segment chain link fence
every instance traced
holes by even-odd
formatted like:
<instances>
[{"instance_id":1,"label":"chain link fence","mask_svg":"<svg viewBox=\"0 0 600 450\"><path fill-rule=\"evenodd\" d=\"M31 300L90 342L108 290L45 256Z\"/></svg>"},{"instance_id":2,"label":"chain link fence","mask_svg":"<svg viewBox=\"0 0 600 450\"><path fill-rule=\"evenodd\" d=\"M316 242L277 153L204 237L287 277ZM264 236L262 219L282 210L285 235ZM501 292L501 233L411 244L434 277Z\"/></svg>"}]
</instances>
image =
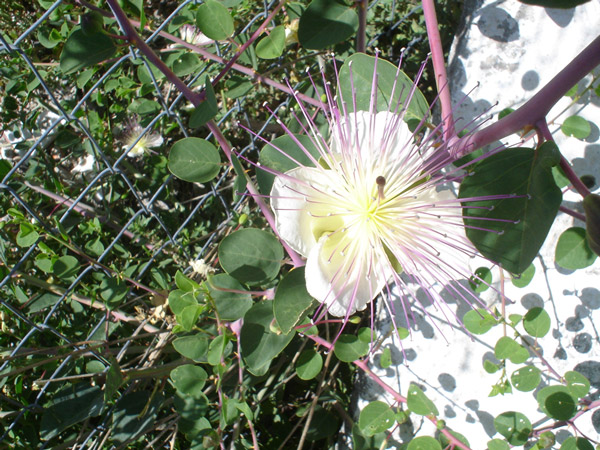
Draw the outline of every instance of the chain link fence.
<instances>
[{"instance_id":1,"label":"chain link fence","mask_svg":"<svg viewBox=\"0 0 600 450\"><path fill-rule=\"evenodd\" d=\"M204 185L180 181L168 171L166 156L170 145L181 137L198 136L211 140L205 129L189 130L187 101L133 48L123 48L118 57L65 77L58 67L61 45L85 8L76 3L42 1L28 4L6 3L0 35L0 88L3 92L0 173L0 312L2 325L0 371L0 446L4 448L47 447L59 430L68 429L59 413L50 407L52 398L71 399L77 393L85 420L66 437L60 448L103 448L111 432L113 441L125 445L141 430L151 430L146 437L146 448L169 446L177 432L177 415L164 407L150 426L138 417L126 423L127 402L143 391L146 409L153 410L153 397L164 389L170 365L158 363L168 356L171 320L163 302L178 269L191 273L190 261L205 261L204 271L216 266L216 246L221 238L247 219L259 227L265 225L237 184L234 173L225 164L218 178ZM234 73L224 82L228 89L221 97L218 125L241 153L256 161L262 142L237 126L238 121L267 140L279 130L272 117L258 106L267 98L276 109L292 107L288 97ZM192 0L145 5L154 32L143 36L191 87L201 86L206 75L213 76L223 68L219 63L191 57L167 41L161 33L175 33L193 4ZM116 394L108 409L98 410L101 399L83 389L115 375L110 368L117 364L122 376L134 379ZM238 24L237 36L243 37L265 19L277 1L250 2L246 23ZM395 2L382 2L389 13L387 29L373 37L371 44L394 35L398 26L414 16L418 7L397 18ZM278 78L296 77L282 59L260 64L261 73L274 72ZM217 56L227 59L237 50L231 42L211 46ZM160 134L161 146L139 150L146 141ZM257 65L252 55L239 64ZM408 43L409 48L423 39L418 36ZM125 133L138 130L133 139Z\"/></svg>"}]
</instances>

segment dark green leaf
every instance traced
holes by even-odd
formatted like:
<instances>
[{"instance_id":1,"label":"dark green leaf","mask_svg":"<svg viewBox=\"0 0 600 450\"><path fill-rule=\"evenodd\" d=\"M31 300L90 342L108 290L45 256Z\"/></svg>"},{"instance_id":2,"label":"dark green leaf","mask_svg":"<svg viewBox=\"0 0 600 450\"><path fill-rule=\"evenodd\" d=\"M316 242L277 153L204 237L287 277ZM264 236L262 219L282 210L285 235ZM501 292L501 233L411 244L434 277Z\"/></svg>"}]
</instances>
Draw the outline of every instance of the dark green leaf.
<instances>
[{"instance_id":1,"label":"dark green leaf","mask_svg":"<svg viewBox=\"0 0 600 450\"><path fill-rule=\"evenodd\" d=\"M321 355L313 349L305 350L299 355L295 368L296 373L300 379L304 380L308 380L312 379L317 376L320 372L323 365L323 360Z\"/></svg>"},{"instance_id":2,"label":"dark green leaf","mask_svg":"<svg viewBox=\"0 0 600 450\"><path fill-rule=\"evenodd\" d=\"M376 108L377 112L386 111L395 111L398 105L404 105L413 87L413 81L396 66L385 60L360 53L357 53L346 59L339 72L339 81L341 90L338 94L338 103L342 110L341 102L346 103L345 108L350 112L354 112L354 103L356 103L356 111L369 111L370 107L374 72L376 63L377 83L376 91L377 99ZM405 119L416 119L421 120L428 112L429 107L426 100L419 89L415 89L414 94L407 108Z\"/></svg>"},{"instance_id":3,"label":"dark green leaf","mask_svg":"<svg viewBox=\"0 0 600 450\"><path fill-rule=\"evenodd\" d=\"M273 307L274 311L274 315L283 333L287 334L300 322L305 318L314 301L307 291L304 267L300 267L291 271L282 279L277 288L275 295Z\"/></svg>"},{"instance_id":4,"label":"dark green leaf","mask_svg":"<svg viewBox=\"0 0 600 450\"><path fill-rule=\"evenodd\" d=\"M575 437L571 436L564 441L561 446L559 450L594 450L594 446L586 439L581 437Z\"/></svg>"},{"instance_id":5,"label":"dark green leaf","mask_svg":"<svg viewBox=\"0 0 600 450\"><path fill-rule=\"evenodd\" d=\"M556 215L562 199L561 191L555 184L550 168L560 161L560 155L554 143L548 141L537 150L527 149L506 149L485 159L475 167L473 175L465 178L461 185L459 193L460 198L474 198L485 195L506 195L515 194L522 197L465 203L463 212L467 235L481 253L488 258L500 264L511 273L520 274L529 266L537 254L546 237ZM493 219L510 221L508 222L497 222ZM484 228L491 231L482 230L475 228ZM492 220L478 220L479 218ZM483 206L487 208L474 208Z\"/></svg>"},{"instance_id":6,"label":"dark green leaf","mask_svg":"<svg viewBox=\"0 0 600 450\"><path fill-rule=\"evenodd\" d=\"M233 321L242 318L252 305L252 300L250 294L245 293L245 288L234 278L226 274L219 274L210 277L208 281L209 293L215 304L218 313L221 320Z\"/></svg>"},{"instance_id":7,"label":"dark green leaf","mask_svg":"<svg viewBox=\"0 0 600 450\"><path fill-rule=\"evenodd\" d=\"M273 313L273 306L271 301L263 301L252 306L252 308L246 313L240 335L240 339L242 354L250 372L256 375L263 375L267 371L272 360L287 346L294 336L294 332L287 334L277 334L271 331L271 324L274 318Z\"/></svg>"},{"instance_id":8,"label":"dark green leaf","mask_svg":"<svg viewBox=\"0 0 600 450\"><path fill-rule=\"evenodd\" d=\"M300 19L298 31L298 38L301 45L308 49L322 49L345 40L354 34L358 28L358 17L355 11L339 0L312 0L302 15Z\"/></svg>"},{"instance_id":9,"label":"dark green leaf","mask_svg":"<svg viewBox=\"0 0 600 450\"><path fill-rule=\"evenodd\" d=\"M113 56L116 51L116 48L111 38L103 33L97 33L87 36L80 28L76 28L68 38L63 48L60 58L60 68L64 74L68 74L96 64L100 63Z\"/></svg>"},{"instance_id":10,"label":"dark green leaf","mask_svg":"<svg viewBox=\"0 0 600 450\"><path fill-rule=\"evenodd\" d=\"M283 248L275 236L266 231L252 228L238 230L224 238L219 245L218 252L220 264L227 273L241 282L253 285L264 283L276 277L279 272L283 256Z\"/></svg>"},{"instance_id":11,"label":"dark green leaf","mask_svg":"<svg viewBox=\"0 0 600 450\"><path fill-rule=\"evenodd\" d=\"M189 125L190 127L195 128L199 127L205 124L217 114L218 108L216 97L210 78L207 76L205 79L205 90L206 96L203 102L195 108L190 118Z\"/></svg>"},{"instance_id":12,"label":"dark green leaf","mask_svg":"<svg viewBox=\"0 0 600 450\"><path fill-rule=\"evenodd\" d=\"M500 414L494 420L494 426L499 433L507 439L508 443L514 446L522 445L527 441L532 429L531 424L527 417L520 413L511 411Z\"/></svg>"},{"instance_id":13,"label":"dark green leaf","mask_svg":"<svg viewBox=\"0 0 600 450\"><path fill-rule=\"evenodd\" d=\"M71 426L91 417L98 416L101 412L104 406L103 397L103 393L100 387L96 386L91 386L85 382L72 384L58 392L54 397L50 405L44 409L41 420L40 429L40 438L43 440L49 440Z\"/></svg>"},{"instance_id":14,"label":"dark green leaf","mask_svg":"<svg viewBox=\"0 0 600 450\"><path fill-rule=\"evenodd\" d=\"M234 29L234 24L233 19L225 6L214 0L205 0L203 4L199 6L196 17L196 23L199 29L209 38L215 40L223 40L228 38L233 35Z\"/></svg>"},{"instance_id":15,"label":"dark green leaf","mask_svg":"<svg viewBox=\"0 0 600 450\"><path fill-rule=\"evenodd\" d=\"M111 438L117 444L123 444L138 437L145 431L154 425L160 407L164 400L163 396L159 394L150 399L150 391L136 391L123 396L117 404L113 413Z\"/></svg>"},{"instance_id":16,"label":"dark green leaf","mask_svg":"<svg viewBox=\"0 0 600 450\"><path fill-rule=\"evenodd\" d=\"M542 388L537 394L536 398L541 410L549 416L557 420L568 420L575 414L577 401L571 394L566 386L560 385L555 385Z\"/></svg>"}]
</instances>

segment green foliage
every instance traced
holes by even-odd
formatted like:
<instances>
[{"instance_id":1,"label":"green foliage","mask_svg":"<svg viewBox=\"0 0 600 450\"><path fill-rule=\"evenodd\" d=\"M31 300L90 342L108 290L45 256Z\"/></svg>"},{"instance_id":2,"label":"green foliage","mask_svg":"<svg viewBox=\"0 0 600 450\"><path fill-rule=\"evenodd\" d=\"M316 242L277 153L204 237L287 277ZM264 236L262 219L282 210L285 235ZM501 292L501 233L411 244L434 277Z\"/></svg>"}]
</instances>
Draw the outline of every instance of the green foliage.
<instances>
[{"instance_id":1,"label":"green foliage","mask_svg":"<svg viewBox=\"0 0 600 450\"><path fill-rule=\"evenodd\" d=\"M312 0L300 18L298 33L298 38L302 46L308 49L313 49L317 50L322 49L343 41L350 37L357 31L358 25L358 17L353 8L351 8L341 0Z\"/></svg>"},{"instance_id":2,"label":"green foliage","mask_svg":"<svg viewBox=\"0 0 600 450\"><path fill-rule=\"evenodd\" d=\"M281 56L285 47L285 28L281 25L274 28L269 34L269 35L261 39L256 46L256 53L259 58L266 59L274 59Z\"/></svg>"},{"instance_id":3,"label":"green foliage","mask_svg":"<svg viewBox=\"0 0 600 450\"><path fill-rule=\"evenodd\" d=\"M536 150L520 148L510 149L497 153L483 160L473 169L474 173L462 182L459 193L459 198L467 198L479 195L500 195L511 193L519 197L501 199L469 203L463 211L465 225L478 228L466 228L467 236L484 256L500 264L507 270L515 274L519 274L526 270L539 251L554 220L562 199L561 191L554 182L550 169L558 163L560 155L554 143L548 142ZM506 220L513 222L485 222L485 230L481 230L481 221L471 217Z\"/></svg>"},{"instance_id":4,"label":"green foliage","mask_svg":"<svg viewBox=\"0 0 600 450\"><path fill-rule=\"evenodd\" d=\"M221 162L219 153L213 144L203 139L192 137L178 140L171 148L169 155L169 170L176 176L184 181L203 183L211 180L216 177L221 168Z\"/></svg>"},{"instance_id":5,"label":"green foliage","mask_svg":"<svg viewBox=\"0 0 600 450\"><path fill-rule=\"evenodd\" d=\"M97 32L92 34L88 34L81 29L75 28L64 45L60 59L60 69L66 74L70 74L85 68L102 62L112 57L116 53L116 48L111 38L102 32Z\"/></svg>"},{"instance_id":6,"label":"green foliage","mask_svg":"<svg viewBox=\"0 0 600 450\"><path fill-rule=\"evenodd\" d=\"M494 426L499 434L505 437L508 443L512 445L522 445L527 441L532 429L529 419L524 415L518 412L509 411L501 414L494 419Z\"/></svg>"},{"instance_id":7,"label":"green foliage","mask_svg":"<svg viewBox=\"0 0 600 450\"><path fill-rule=\"evenodd\" d=\"M375 401L370 403L361 410L358 425L361 431L364 435L369 437L386 430L392 427L395 422L395 416L393 411L386 403L379 401Z\"/></svg>"},{"instance_id":8,"label":"green foliage","mask_svg":"<svg viewBox=\"0 0 600 450\"><path fill-rule=\"evenodd\" d=\"M406 99L413 88L413 81L396 66L385 60L358 53L346 59L339 71L340 93L337 100L341 110L346 107L349 112L353 112L355 108L359 111L370 111L373 74L377 73L376 106L376 111L393 111L406 109L405 120L416 119L420 120L428 113L429 107L427 102L420 90L415 88L412 99L407 106Z\"/></svg>"},{"instance_id":9,"label":"green foliage","mask_svg":"<svg viewBox=\"0 0 600 450\"><path fill-rule=\"evenodd\" d=\"M571 227L563 232L559 238L556 248L555 257L556 263L560 266L566 269L573 270L581 269L589 266L594 263L597 256L590 248L586 237L586 230L580 227Z\"/></svg>"},{"instance_id":10,"label":"green foliage","mask_svg":"<svg viewBox=\"0 0 600 450\"><path fill-rule=\"evenodd\" d=\"M413 383L409 387L407 398L407 406L410 411L416 414L425 416L430 415L438 415L439 411L435 405L424 393L417 385Z\"/></svg>"},{"instance_id":11,"label":"green foliage","mask_svg":"<svg viewBox=\"0 0 600 450\"><path fill-rule=\"evenodd\" d=\"M196 23L198 27L205 35L211 39L218 40L226 39L232 36L234 31L234 22L227 8L220 3L214 0L207 0L198 8L196 16Z\"/></svg>"}]
</instances>

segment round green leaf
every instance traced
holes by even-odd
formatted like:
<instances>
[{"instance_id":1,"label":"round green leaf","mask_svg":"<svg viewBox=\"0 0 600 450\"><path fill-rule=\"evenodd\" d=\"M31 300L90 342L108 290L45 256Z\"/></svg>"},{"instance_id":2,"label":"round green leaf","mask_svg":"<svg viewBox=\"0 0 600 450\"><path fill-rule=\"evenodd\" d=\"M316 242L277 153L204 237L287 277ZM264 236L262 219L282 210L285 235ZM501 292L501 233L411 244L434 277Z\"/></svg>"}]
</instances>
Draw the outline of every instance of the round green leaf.
<instances>
[{"instance_id":1,"label":"round green leaf","mask_svg":"<svg viewBox=\"0 0 600 450\"><path fill-rule=\"evenodd\" d=\"M253 303L251 295L245 292L245 288L234 278L226 274L218 274L209 278L207 285L208 285L210 295L214 302L218 313L221 320L233 321L242 318L251 307Z\"/></svg>"},{"instance_id":2,"label":"round green leaf","mask_svg":"<svg viewBox=\"0 0 600 450\"><path fill-rule=\"evenodd\" d=\"M470 332L477 335L485 334L489 330L499 322L486 310L481 308L476 310L471 310L466 313L463 318L463 323L466 329Z\"/></svg>"},{"instance_id":3,"label":"round green leaf","mask_svg":"<svg viewBox=\"0 0 600 450\"><path fill-rule=\"evenodd\" d=\"M566 439L561 445L560 450L594 450L594 446L586 439L581 437L573 437L573 436Z\"/></svg>"},{"instance_id":4,"label":"round green leaf","mask_svg":"<svg viewBox=\"0 0 600 450\"><path fill-rule=\"evenodd\" d=\"M346 334L339 335L339 337L334 346L334 354L340 361L347 362L352 362L366 355L369 350L369 344L364 342L354 335Z\"/></svg>"},{"instance_id":5,"label":"round green leaf","mask_svg":"<svg viewBox=\"0 0 600 450\"><path fill-rule=\"evenodd\" d=\"M555 385L545 387L538 392L536 398L541 410L549 416L557 420L568 420L575 414L577 401L570 393L567 387L562 385Z\"/></svg>"},{"instance_id":6,"label":"round green leaf","mask_svg":"<svg viewBox=\"0 0 600 450\"><path fill-rule=\"evenodd\" d=\"M105 276L100 285L100 290L99 292L101 297L111 309L121 303L126 296L129 290L127 285L122 278Z\"/></svg>"},{"instance_id":7,"label":"round green leaf","mask_svg":"<svg viewBox=\"0 0 600 450\"><path fill-rule=\"evenodd\" d=\"M528 392L534 390L539 384L541 380L541 371L537 367L531 366L525 366L513 372L511 376L511 382L514 387L518 390L524 392Z\"/></svg>"},{"instance_id":8,"label":"round green leaf","mask_svg":"<svg viewBox=\"0 0 600 450\"><path fill-rule=\"evenodd\" d=\"M208 347L208 343L207 339L198 335L191 335L178 338L173 341L173 346L176 351L185 357L195 361L205 361Z\"/></svg>"},{"instance_id":9,"label":"round green leaf","mask_svg":"<svg viewBox=\"0 0 600 450\"><path fill-rule=\"evenodd\" d=\"M213 339L209 346L207 357L207 362L212 365L215 366L219 365L223 359L230 355L233 347L232 343L227 336L223 335L219 335Z\"/></svg>"},{"instance_id":10,"label":"round green leaf","mask_svg":"<svg viewBox=\"0 0 600 450\"><path fill-rule=\"evenodd\" d=\"M298 38L301 45L308 49L322 49L345 40L354 34L358 28L358 17L354 9L337 0L313 0L306 9L300 18L298 32Z\"/></svg>"},{"instance_id":11,"label":"round green leaf","mask_svg":"<svg viewBox=\"0 0 600 450\"><path fill-rule=\"evenodd\" d=\"M283 257L283 248L275 236L268 232L252 228L239 230L224 238L221 242L218 249L219 261L222 267L227 273L241 282L253 285L264 283L276 277L279 272Z\"/></svg>"},{"instance_id":12,"label":"round green leaf","mask_svg":"<svg viewBox=\"0 0 600 450\"><path fill-rule=\"evenodd\" d=\"M487 442L487 450L508 450L511 448L510 447L506 441L499 439L494 439Z\"/></svg>"},{"instance_id":13,"label":"round green leaf","mask_svg":"<svg viewBox=\"0 0 600 450\"><path fill-rule=\"evenodd\" d=\"M479 293L483 292L489 288L489 286L492 282L492 274L490 269L486 267L480 267L476 269L473 275L469 280L470 287L474 292Z\"/></svg>"},{"instance_id":14,"label":"round green leaf","mask_svg":"<svg viewBox=\"0 0 600 450\"><path fill-rule=\"evenodd\" d=\"M178 322L185 331L191 331L195 325L204 307L197 305L191 305L184 307L180 314L176 316Z\"/></svg>"},{"instance_id":15,"label":"round green leaf","mask_svg":"<svg viewBox=\"0 0 600 450\"><path fill-rule=\"evenodd\" d=\"M516 446L522 445L527 441L532 429L531 423L527 417L521 413L510 411L501 414L494 419L494 426L499 433L506 438L509 444Z\"/></svg>"},{"instance_id":16,"label":"round green leaf","mask_svg":"<svg viewBox=\"0 0 600 450\"><path fill-rule=\"evenodd\" d=\"M205 0L203 4L198 7L196 18L196 23L199 29L209 38L215 40L223 40L228 38L233 35L234 29L234 24L233 19L225 6L214 0Z\"/></svg>"},{"instance_id":17,"label":"round green leaf","mask_svg":"<svg viewBox=\"0 0 600 450\"><path fill-rule=\"evenodd\" d=\"M271 362L289 343L293 338L295 333L281 334L277 334L271 331L271 324L274 318L273 313L273 306L271 301L264 301L259 303L254 304L244 317L244 321L240 335L240 341L242 354L250 372L258 376L263 375L267 372Z\"/></svg>"},{"instance_id":18,"label":"round green leaf","mask_svg":"<svg viewBox=\"0 0 600 450\"><path fill-rule=\"evenodd\" d=\"M195 396L201 394L208 376L207 372L201 367L195 365L187 364L173 369L170 374L170 377L177 390L182 394L186 395Z\"/></svg>"},{"instance_id":19,"label":"round green leaf","mask_svg":"<svg viewBox=\"0 0 600 450\"><path fill-rule=\"evenodd\" d=\"M175 74L179 77L184 77L192 73L197 72L199 68L202 64L199 57L194 53L186 52L173 62L173 70Z\"/></svg>"},{"instance_id":20,"label":"round green leaf","mask_svg":"<svg viewBox=\"0 0 600 450\"><path fill-rule=\"evenodd\" d=\"M411 440L406 448L409 450L441 450L442 448L440 443L435 439L431 437L427 436L421 436Z\"/></svg>"},{"instance_id":21,"label":"round green leaf","mask_svg":"<svg viewBox=\"0 0 600 450\"><path fill-rule=\"evenodd\" d=\"M545 401L545 406L550 416L558 420L567 420L573 417L577 408L576 400L571 395L564 392L556 392L548 396Z\"/></svg>"},{"instance_id":22,"label":"round green leaf","mask_svg":"<svg viewBox=\"0 0 600 450\"><path fill-rule=\"evenodd\" d=\"M467 236L481 253L489 259L498 263L505 269L514 274L519 274L527 269L539 251L550 229L562 200L561 190L556 186L550 169L560 161L560 154L555 144L547 141L537 150L521 148L508 149L486 158L476 165L471 176L465 177L459 191L459 198L475 198L479 196L517 194L519 198L514 198L469 202L463 213Z\"/></svg>"},{"instance_id":23,"label":"round green leaf","mask_svg":"<svg viewBox=\"0 0 600 450\"><path fill-rule=\"evenodd\" d=\"M345 107L349 112L353 112L355 103L358 111L370 111L373 78L376 63L377 85L376 90L377 100L376 111L394 111L398 105L404 105L410 92L413 88L413 81L393 64L380 58L376 59L371 56L360 53L356 53L345 60L339 72L339 84L341 89L338 93L338 103L342 111ZM429 107L425 98L421 92L416 87L413 96L407 109L405 119L421 119L428 113ZM343 100L345 105L340 104Z\"/></svg>"},{"instance_id":24,"label":"round green leaf","mask_svg":"<svg viewBox=\"0 0 600 450\"><path fill-rule=\"evenodd\" d=\"M588 379L584 376L578 372L570 371L565 373L564 377L567 383L567 389L573 396L577 398L581 398L588 394L590 387L590 383Z\"/></svg>"},{"instance_id":25,"label":"round green leaf","mask_svg":"<svg viewBox=\"0 0 600 450\"><path fill-rule=\"evenodd\" d=\"M285 47L285 27L281 25L276 27L266 36L260 40L256 46L256 54L259 58L266 59L273 59L281 56Z\"/></svg>"},{"instance_id":26,"label":"round green leaf","mask_svg":"<svg viewBox=\"0 0 600 450\"><path fill-rule=\"evenodd\" d=\"M591 131L591 127L590 122L582 117L575 115L566 118L562 125L561 129L565 135L570 136L576 137L578 139L585 139L590 135Z\"/></svg>"},{"instance_id":27,"label":"round green leaf","mask_svg":"<svg viewBox=\"0 0 600 450\"><path fill-rule=\"evenodd\" d=\"M590 248L586 239L586 230L580 227L571 227L563 232L560 236L556 246L555 259L557 264L562 267L569 270L576 270L590 266L595 260L597 256Z\"/></svg>"},{"instance_id":28,"label":"round green leaf","mask_svg":"<svg viewBox=\"0 0 600 450\"><path fill-rule=\"evenodd\" d=\"M358 425L360 430L364 435L369 437L386 430L393 426L395 422L395 415L393 411L386 403L379 401L373 401L363 408L360 413Z\"/></svg>"},{"instance_id":29,"label":"round green leaf","mask_svg":"<svg viewBox=\"0 0 600 450\"><path fill-rule=\"evenodd\" d=\"M191 292L186 292L182 290L178 289L169 293L168 302L169 306L171 310L176 316L181 314L184 309L188 306L193 305L197 305L198 303L194 296Z\"/></svg>"},{"instance_id":30,"label":"round green leaf","mask_svg":"<svg viewBox=\"0 0 600 450\"><path fill-rule=\"evenodd\" d=\"M102 62L112 57L116 51L116 47L111 39L108 35L101 32L90 35L86 35L80 28L76 28L68 38L63 48L60 58L60 68L64 74L68 74Z\"/></svg>"},{"instance_id":31,"label":"round green leaf","mask_svg":"<svg viewBox=\"0 0 600 450\"><path fill-rule=\"evenodd\" d=\"M381 368L385 369L391 366L392 364L392 357L390 347L385 347L382 351L380 355L380 357L379 364Z\"/></svg>"},{"instance_id":32,"label":"round green leaf","mask_svg":"<svg viewBox=\"0 0 600 450\"><path fill-rule=\"evenodd\" d=\"M528 268L523 272L520 275L514 276L511 279L512 284L517 287L520 288L526 287L531 281L535 273L535 266L531 263Z\"/></svg>"},{"instance_id":33,"label":"round green leaf","mask_svg":"<svg viewBox=\"0 0 600 450\"><path fill-rule=\"evenodd\" d=\"M305 318L313 304L314 300L309 294L306 288L305 269L302 267L291 271L280 281L275 294L273 306L274 315L283 333L287 334L299 323Z\"/></svg>"},{"instance_id":34,"label":"round green leaf","mask_svg":"<svg viewBox=\"0 0 600 450\"><path fill-rule=\"evenodd\" d=\"M219 173L221 166L221 162L219 152L213 144L203 139L192 137L188 137L177 141L171 148L168 159L168 166L170 171L177 177L185 181L202 183L212 180Z\"/></svg>"},{"instance_id":35,"label":"round green leaf","mask_svg":"<svg viewBox=\"0 0 600 450\"><path fill-rule=\"evenodd\" d=\"M526 361L529 357L529 352L521 345L511 338L504 336L497 341L494 351L496 358L501 360L504 359L509 359L512 363L516 364L520 364Z\"/></svg>"},{"instance_id":36,"label":"round green leaf","mask_svg":"<svg viewBox=\"0 0 600 450\"><path fill-rule=\"evenodd\" d=\"M39 233L35 229L32 224L23 221L20 225L19 233L17 234L16 241L18 246L23 247L29 247L35 243L39 237Z\"/></svg>"},{"instance_id":37,"label":"round green leaf","mask_svg":"<svg viewBox=\"0 0 600 450\"><path fill-rule=\"evenodd\" d=\"M323 360L321 355L313 349L309 349L302 352L298 358L295 369L297 374L300 379L304 380L308 380L312 379L317 376L320 372L322 368L323 364Z\"/></svg>"},{"instance_id":38,"label":"round green leaf","mask_svg":"<svg viewBox=\"0 0 600 450\"><path fill-rule=\"evenodd\" d=\"M76 276L78 272L80 266L78 260L74 257L70 255L62 256L55 261L53 267L53 271L54 275L62 279L68 279Z\"/></svg>"},{"instance_id":39,"label":"round green leaf","mask_svg":"<svg viewBox=\"0 0 600 450\"><path fill-rule=\"evenodd\" d=\"M426 416L432 414L436 416L440 413L435 405L423 392L415 383L411 383L409 387L407 398L407 406L409 410L416 414Z\"/></svg>"},{"instance_id":40,"label":"round green leaf","mask_svg":"<svg viewBox=\"0 0 600 450\"><path fill-rule=\"evenodd\" d=\"M551 323L550 317L544 309L540 307L535 307L528 310L523 319L523 325L527 333L532 336L537 338L545 336L550 329Z\"/></svg>"}]
</instances>

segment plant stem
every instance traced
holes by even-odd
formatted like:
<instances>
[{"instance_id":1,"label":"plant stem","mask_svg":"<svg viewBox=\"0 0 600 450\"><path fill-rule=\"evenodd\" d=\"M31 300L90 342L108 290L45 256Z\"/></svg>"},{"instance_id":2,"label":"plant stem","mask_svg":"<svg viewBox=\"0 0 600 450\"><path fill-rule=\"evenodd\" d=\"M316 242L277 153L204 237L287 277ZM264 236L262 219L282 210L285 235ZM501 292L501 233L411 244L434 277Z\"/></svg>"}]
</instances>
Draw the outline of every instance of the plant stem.
<instances>
[{"instance_id":1,"label":"plant stem","mask_svg":"<svg viewBox=\"0 0 600 450\"><path fill-rule=\"evenodd\" d=\"M358 18L359 22L356 40L356 51L364 53L366 50L366 34L367 14L368 0L356 0L358 13Z\"/></svg>"},{"instance_id":2,"label":"plant stem","mask_svg":"<svg viewBox=\"0 0 600 450\"><path fill-rule=\"evenodd\" d=\"M280 0L280 2L247 41L242 45L239 48L232 58L227 62L225 66L213 81L213 84L216 84L232 67L235 62L242 54L264 31L268 25L279 11L283 7L287 0Z\"/></svg>"},{"instance_id":3,"label":"plant stem","mask_svg":"<svg viewBox=\"0 0 600 450\"><path fill-rule=\"evenodd\" d=\"M595 39L576 57L547 84L526 103L497 122L462 138L457 138L454 142L450 143L453 155L460 157L505 137L527 126L534 126L544 119L550 110L567 91L582 79L600 63L600 36Z\"/></svg>"},{"instance_id":4,"label":"plant stem","mask_svg":"<svg viewBox=\"0 0 600 450\"><path fill-rule=\"evenodd\" d=\"M578 212L566 207L561 205L559 208L560 211L573 217L584 222L586 221L586 218L584 214Z\"/></svg>"},{"instance_id":5,"label":"plant stem","mask_svg":"<svg viewBox=\"0 0 600 450\"><path fill-rule=\"evenodd\" d=\"M436 84L441 107L442 125L443 132L445 139L449 140L456 136L456 131L452 111L452 105L442 45L435 8L434 0L422 0L422 4L431 52Z\"/></svg>"}]
</instances>

